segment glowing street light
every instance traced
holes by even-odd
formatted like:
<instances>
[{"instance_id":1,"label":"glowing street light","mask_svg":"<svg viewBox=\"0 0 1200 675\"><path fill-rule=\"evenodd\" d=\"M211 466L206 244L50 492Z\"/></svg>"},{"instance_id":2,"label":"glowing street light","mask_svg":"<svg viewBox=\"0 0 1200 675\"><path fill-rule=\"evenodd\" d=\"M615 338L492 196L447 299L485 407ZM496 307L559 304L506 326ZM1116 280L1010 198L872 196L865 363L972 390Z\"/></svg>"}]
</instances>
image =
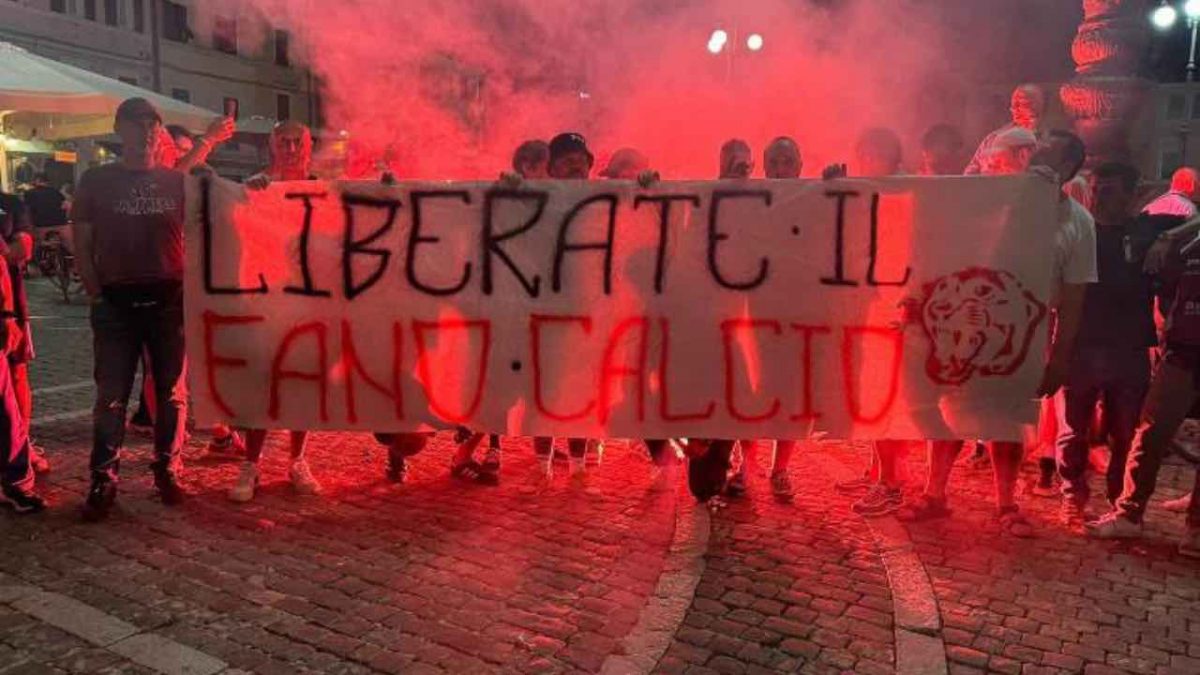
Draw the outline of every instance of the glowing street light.
<instances>
[{"instance_id":1,"label":"glowing street light","mask_svg":"<svg viewBox=\"0 0 1200 675\"><path fill-rule=\"evenodd\" d=\"M1191 32L1191 39L1188 63L1186 69L1186 78L1188 82L1194 81L1197 69L1197 47L1198 29L1200 29L1200 0L1186 0L1183 4L1183 12L1186 18L1187 24ZM1169 30L1174 26L1179 17L1179 12L1166 0L1162 0L1161 5L1152 12L1150 18L1153 25L1161 31Z\"/></svg>"},{"instance_id":2,"label":"glowing street light","mask_svg":"<svg viewBox=\"0 0 1200 675\"><path fill-rule=\"evenodd\" d=\"M724 49L728 42L729 37L727 32L722 29L715 29L711 36L707 46L708 51L713 54L718 54Z\"/></svg>"},{"instance_id":3,"label":"glowing street light","mask_svg":"<svg viewBox=\"0 0 1200 675\"><path fill-rule=\"evenodd\" d=\"M1154 10L1151 14L1151 21L1154 26L1160 30L1166 30L1172 27L1177 20L1178 14L1174 7L1167 4L1165 0L1164 3Z\"/></svg>"},{"instance_id":4,"label":"glowing street light","mask_svg":"<svg viewBox=\"0 0 1200 675\"><path fill-rule=\"evenodd\" d=\"M758 51L762 49L764 45L764 40L762 35L754 33L747 38L746 46L751 51ZM1199 4L1200 4L1200 0L1194 0Z\"/></svg>"}]
</instances>

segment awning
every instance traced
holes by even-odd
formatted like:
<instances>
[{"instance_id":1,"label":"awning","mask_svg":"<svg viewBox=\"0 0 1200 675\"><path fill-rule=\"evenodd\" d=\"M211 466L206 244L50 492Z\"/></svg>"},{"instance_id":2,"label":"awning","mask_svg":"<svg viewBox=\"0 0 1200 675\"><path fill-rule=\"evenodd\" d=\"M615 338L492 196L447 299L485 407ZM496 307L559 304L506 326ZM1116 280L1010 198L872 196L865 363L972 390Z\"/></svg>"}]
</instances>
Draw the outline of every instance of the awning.
<instances>
[{"instance_id":1,"label":"awning","mask_svg":"<svg viewBox=\"0 0 1200 675\"><path fill-rule=\"evenodd\" d=\"M10 135L26 139L56 140L101 135L111 133L116 108L124 99L143 96L160 110L166 124L179 124L194 131L202 131L219 113L161 95L152 91L32 53L11 43L0 42L0 111L4 128Z\"/></svg>"}]
</instances>

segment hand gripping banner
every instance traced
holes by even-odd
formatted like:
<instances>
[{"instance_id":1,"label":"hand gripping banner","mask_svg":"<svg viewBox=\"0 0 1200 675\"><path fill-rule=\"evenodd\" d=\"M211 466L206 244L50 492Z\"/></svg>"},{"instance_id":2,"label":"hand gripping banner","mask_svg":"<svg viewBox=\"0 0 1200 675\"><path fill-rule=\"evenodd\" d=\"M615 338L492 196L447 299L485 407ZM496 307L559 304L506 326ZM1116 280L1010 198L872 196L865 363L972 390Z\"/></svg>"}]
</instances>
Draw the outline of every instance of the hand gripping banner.
<instances>
[{"instance_id":1,"label":"hand gripping banner","mask_svg":"<svg viewBox=\"0 0 1200 675\"><path fill-rule=\"evenodd\" d=\"M464 426L513 435L613 437L803 438L819 432L833 438L1015 440L1036 415L1035 391L1043 366L1049 319L1057 194L1055 186L1039 178L1022 176L815 181L671 182L644 188L625 182L430 183L294 182L255 192L219 179L196 178L189 184L187 331L191 386L198 420L264 428L400 431Z\"/></svg>"}]
</instances>

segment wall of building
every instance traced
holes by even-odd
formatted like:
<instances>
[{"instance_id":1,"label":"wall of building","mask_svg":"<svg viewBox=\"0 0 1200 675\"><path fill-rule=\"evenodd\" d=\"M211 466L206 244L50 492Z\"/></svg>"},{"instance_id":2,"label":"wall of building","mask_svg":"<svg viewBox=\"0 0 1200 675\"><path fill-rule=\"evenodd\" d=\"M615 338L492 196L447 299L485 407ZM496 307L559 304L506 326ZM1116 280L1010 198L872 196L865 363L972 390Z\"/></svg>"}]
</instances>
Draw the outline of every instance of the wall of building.
<instances>
[{"instance_id":1,"label":"wall of building","mask_svg":"<svg viewBox=\"0 0 1200 675\"><path fill-rule=\"evenodd\" d=\"M276 34L270 25L254 15L240 13L237 17L236 54L215 49L216 16L197 12L191 0L169 3L164 0L95 0L95 20L86 17L87 0L0 0L0 40L11 42L41 55L152 90L158 81L157 92L221 113L227 98L237 99L241 121L236 141L220 148L211 161L218 170L229 175L246 175L265 161L264 136L274 122L284 116L312 125L318 114L312 79L304 68L276 63ZM171 39L166 28L167 4L187 7L188 29L184 42ZM137 22L135 14L140 5L143 21ZM157 61L154 46L156 28L158 32ZM116 14L110 19L107 9L116 8ZM280 97L286 97L286 108L280 107ZM157 14L158 26L151 20ZM289 43L288 62L292 55Z\"/></svg>"},{"instance_id":2,"label":"wall of building","mask_svg":"<svg viewBox=\"0 0 1200 675\"><path fill-rule=\"evenodd\" d=\"M0 40L11 42L38 54L111 77L149 88L152 78L150 33L139 34L124 26L109 26L103 21L90 21L82 17L83 0L64 0L69 9L73 4L79 7L79 15L55 13L50 10L51 0L0 0ZM98 9L102 12L105 3L98 2ZM122 0L128 5L132 0Z\"/></svg>"},{"instance_id":3,"label":"wall of building","mask_svg":"<svg viewBox=\"0 0 1200 675\"><path fill-rule=\"evenodd\" d=\"M66 13L52 11L52 0L0 0L0 38L17 44L39 54L152 89L156 66L160 75L159 93L185 98L196 105L220 112L225 97L238 98L242 115L278 119L277 96L289 96L289 117L312 123L311 82L306 71L298 67L275 65L274 31L255 16L241 14L237 18L237 55L214 50L214 16L199 16L189 0L173 3L187 7L191 39L185 43L168 40L161 28L165 14L163 0L145 0L141 2L144 32L135 32L134 10L138 5L134 0L96 1L96 20L84 17L85 0L61 0ZM159 64L155 64L151 31L152 2L158 7L160 41ZM116 26L110 25L105 9L112 4L117 8Z\"/></svg>"}]
</instances>

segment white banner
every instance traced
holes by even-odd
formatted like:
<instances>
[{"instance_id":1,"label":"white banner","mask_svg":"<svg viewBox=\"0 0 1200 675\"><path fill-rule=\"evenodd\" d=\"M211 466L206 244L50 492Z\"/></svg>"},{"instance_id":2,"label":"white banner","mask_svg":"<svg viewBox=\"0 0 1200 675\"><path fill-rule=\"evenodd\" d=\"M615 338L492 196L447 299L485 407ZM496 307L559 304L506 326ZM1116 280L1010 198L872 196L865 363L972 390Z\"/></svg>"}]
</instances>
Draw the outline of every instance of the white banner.
<instances>
[{"instance_id":1,"label":"white banner","mask_svg":"<svg viewBox=\"0 0 1200 675\"><path fill-rule=\"evenodd\" d=\"M645 189L626 182L529 182L517 187L477 183L280 183L257 193L221 180L196 179L189 187L187 326L189 366L197 420L267 428L396 431L464 426L513 435L613 437L793 438L821 431L835 438L1020 438L1020 424L1034 421L1049 315L1057 190L1043 179L1021 178L903 178L872 180L661 183ZM903 303L913 308L901 325Z\"/></svg>"}]
</instances>

